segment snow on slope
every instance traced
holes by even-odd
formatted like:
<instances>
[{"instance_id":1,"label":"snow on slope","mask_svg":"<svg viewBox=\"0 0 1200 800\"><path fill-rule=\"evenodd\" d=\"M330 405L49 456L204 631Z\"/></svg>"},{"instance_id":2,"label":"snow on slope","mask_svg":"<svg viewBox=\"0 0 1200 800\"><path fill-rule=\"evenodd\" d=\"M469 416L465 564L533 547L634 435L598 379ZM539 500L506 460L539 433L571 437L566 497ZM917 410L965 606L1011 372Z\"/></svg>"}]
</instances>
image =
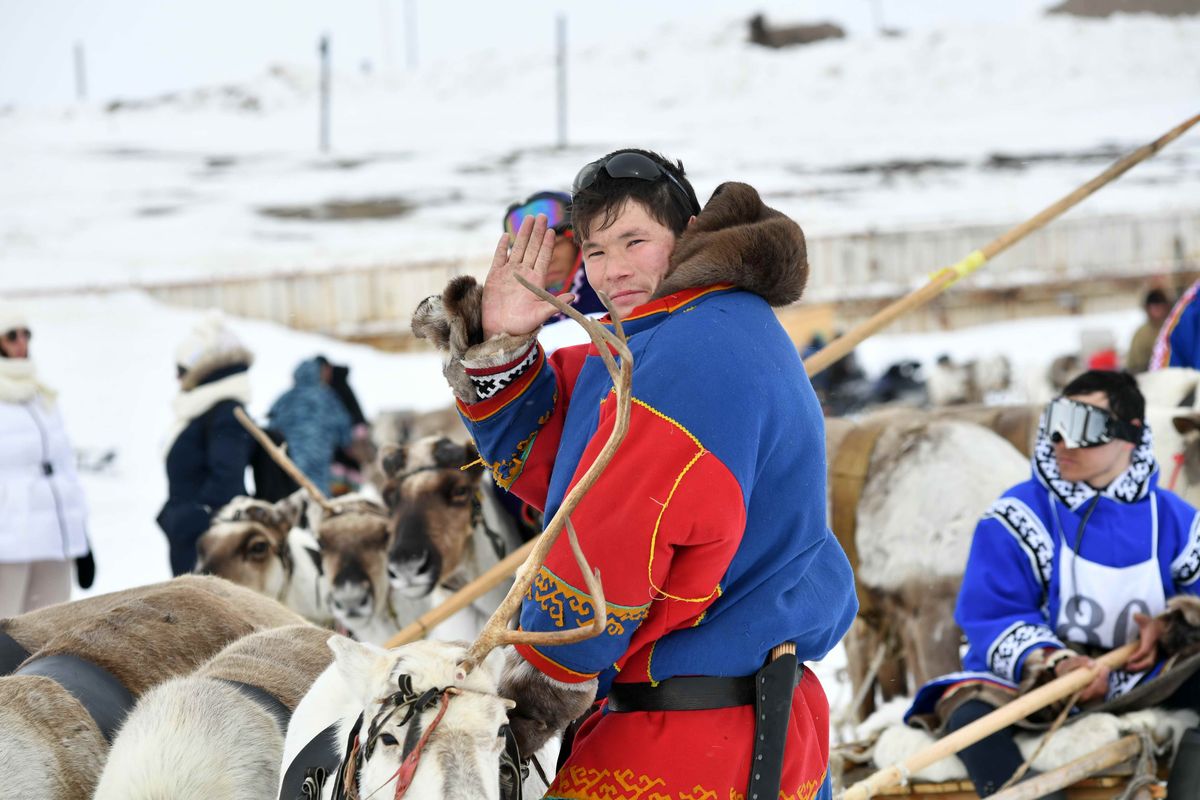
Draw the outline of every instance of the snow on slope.
<instances>
[{"instance_id":1,"label":"snow on slope","mask_svg":"<svg viewBox=\"0 0 1200 800\"><path fill-rule=\"evenodd\" d=\"M177 279L454 257L486 260L498 232L498 218L509 201L546 186L565 187L581 164L615 147L643 143L685 160L702 197L724 179L746 180L813 234L829 231L1023 218L1098 172L1117 153L1148 141L1196 110L1200 73L1200 21L1136 16L1097 21L1057 17L916 31L895 40L863 35L792 50L768 51L745 44L742 20L690 19L642 33L640 44L586 45L571 53L570 148L553 149L553 73L543 51L486 52L389 80L343 74L335 87L332 157L315 154L315 77L305 69L283 68L235 88L259 101L261 111L240 110L217 90L185 92L147 109L107 113L97 107L54 113L18 110L1 116L0 273L11 288ZM1200 136L1194 133L1086 203L1077 213L1195 208L1200 193ZM392 202L405 213L387 219L338 221L295 219L330 200ZM1022 169L997 166L997 153L1023 158L1049 156Z\"/></svg>"}]
</instances>

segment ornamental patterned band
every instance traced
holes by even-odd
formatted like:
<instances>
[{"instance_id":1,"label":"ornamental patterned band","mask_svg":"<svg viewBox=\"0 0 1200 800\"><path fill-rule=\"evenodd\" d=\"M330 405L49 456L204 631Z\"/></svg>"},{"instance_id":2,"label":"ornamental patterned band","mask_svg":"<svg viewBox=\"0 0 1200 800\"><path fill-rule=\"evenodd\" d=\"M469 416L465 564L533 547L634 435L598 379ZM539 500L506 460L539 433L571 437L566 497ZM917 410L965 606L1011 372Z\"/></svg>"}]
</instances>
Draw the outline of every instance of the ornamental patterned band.
<instances>
[{"instance_id":1,"label":"ornamental patterned band","mask_svg":"<svg viewBox=\"0 0 1200 800\"><path fill-rule=\"evenodd\" d=\"M1054 541L1041 521L1027 505L1016 498L1002 497L993 503L983 518L997 520L1011 533L1028 556L1037 576L1041 580L1044 598L1048 597L1050 582L1053 570Z\"/></svg>"},{"instance_id":2,"label":"ornamental patterned band","mask_svg":"<svg viewBox=\"0 0 1200 800\"><path fill-rule=\"evenodd\" d=\"M1192 585L1200 576L1200 513L1194 517L1189 533L1187 543L1184 549L1171 565L1171 573L1177 584L1183 586Z\"/></svg>"},{"instance_id":3,"label":"ornamental patterned band","mask_svg":"<svg viewBox=\"0 0 1200 800\"><path fill-rule=\"evenodd\" d=\"M1016 670L1022 655L1035 646L1042 645L1063 646L1061 642L1050 628L1044 625L1035 625L1023 622L1016 622L1004 631L993 643L987 655L989 669L997 675L1007 680L1016 681Z\"/></svg>"}]
</instances>

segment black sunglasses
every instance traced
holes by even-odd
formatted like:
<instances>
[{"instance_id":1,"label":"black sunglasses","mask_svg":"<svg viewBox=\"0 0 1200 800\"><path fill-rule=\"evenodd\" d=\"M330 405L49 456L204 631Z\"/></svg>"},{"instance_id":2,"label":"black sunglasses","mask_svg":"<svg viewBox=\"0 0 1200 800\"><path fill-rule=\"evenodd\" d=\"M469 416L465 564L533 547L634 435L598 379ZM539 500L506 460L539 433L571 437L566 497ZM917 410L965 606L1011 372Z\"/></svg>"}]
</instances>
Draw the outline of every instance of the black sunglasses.
<instances>
[{"instance_id":1,"label":"black sunglasses","mask_svg":"<svg viewBox=\"0 0 1200 800\"><path fill-rule=\"evenodd\" d=\"M583 167L577 175L573 184L573 194L589 188L595 181L601 169L613 178L633 178L653 182L664 176L685 201L685 206L696 216L702 211L694 193L687 188L677 177L650 158L640 153L632 152L623 152L615 155L592 162Z\"/></svg>"},{"instance_id":2,"label":"black sunglasses","mask_svg":"<svg viewBox=\"0 0 1200 800\"><path fill-rule=\"evenodd\" d=\"M25 338L27 341L32 339L32 334L29 328L11 329L4 334L4 340L10 343L14 343L21 337Z\"/></svg>"}]
</instances>

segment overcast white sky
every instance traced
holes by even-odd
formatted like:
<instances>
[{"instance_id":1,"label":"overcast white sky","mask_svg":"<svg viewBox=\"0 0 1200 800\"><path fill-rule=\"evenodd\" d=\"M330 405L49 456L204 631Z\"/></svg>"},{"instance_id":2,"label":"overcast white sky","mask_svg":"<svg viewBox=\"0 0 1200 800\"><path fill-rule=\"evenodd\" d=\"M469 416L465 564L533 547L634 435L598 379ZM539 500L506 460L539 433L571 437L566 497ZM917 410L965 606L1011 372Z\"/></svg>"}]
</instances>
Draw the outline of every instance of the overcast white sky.
<instances>
[{"instance_id":1,"label":"overcast white sky","mask_svg":"<svg viewBox=\"0 0 1200 800\"><path fill-rule=\"evenodd\" d=\"M355 70L368 61L377 69L406 67L405 26L408 8L415 8L418 68L426 70L473 52L506 48L550 52L557 13L567 14L572 46L645 39L647 32L686 17L746 18L760 9L779 22L833 20L857 34L872 31L877 13L889 25L910 29L946 24L1001 21L1037 13L1050 0L1004 0L1000 2L963 2L959 0L766 0L744 4L721 0L609 0L602 2L451 0L0 0L0 106L60 105L74 101L72 52L75 41L85 45L89 99L151 95L175 89L239 80L259 75L272 63L314 63L317 39L323 31L332 35L335 70Z\"/></svg>"}]
</instances>

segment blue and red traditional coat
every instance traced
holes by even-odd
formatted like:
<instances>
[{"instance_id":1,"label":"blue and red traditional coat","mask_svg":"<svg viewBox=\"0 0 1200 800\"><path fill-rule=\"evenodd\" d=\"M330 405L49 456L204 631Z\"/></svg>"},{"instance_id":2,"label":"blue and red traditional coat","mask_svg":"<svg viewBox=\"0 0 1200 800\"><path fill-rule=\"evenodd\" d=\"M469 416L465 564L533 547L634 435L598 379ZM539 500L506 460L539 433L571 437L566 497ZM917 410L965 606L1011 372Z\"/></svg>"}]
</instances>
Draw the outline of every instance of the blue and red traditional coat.
<instances>
[{"instance_id":1,"label":"blue and red traditional coat","mask_svg":"<svg viewBox=\"0 0 1200 800\"><path fill-rule=\"evenodd\" d=\"M773 645L795 641L799 660L820 660L840 639L857 613L852 574L847 559L827 526L823 417L796 350L764 299L727 283L684 289L635 309L623 322L634 361L630 429L610 465L571 516L584 552L603 577L609 621L605 635L567 646L517 648L538 670L562 682L581 682L599 676L601 697L612 682L653 682L680 675L747 676L758 670ZM567 492L595 458L613 428L616 402L607 370L591 344L560 349L549 358L536 346L513 363L533 362L498 394L459 409L498 484L552 516ZM753 728L752 707L705 711L605 714L586 725L548 797L593 798L623 796L637 786L666 797L725 796L746 790ZM523 630L553 630L581 625L595 615L593 605L567 542L560 539L537 574L519 617ZM806 673L797 692L783 785L785 796L808 799L826 787L828 707L814 675Z\"/></svg>"}]
</instances>

